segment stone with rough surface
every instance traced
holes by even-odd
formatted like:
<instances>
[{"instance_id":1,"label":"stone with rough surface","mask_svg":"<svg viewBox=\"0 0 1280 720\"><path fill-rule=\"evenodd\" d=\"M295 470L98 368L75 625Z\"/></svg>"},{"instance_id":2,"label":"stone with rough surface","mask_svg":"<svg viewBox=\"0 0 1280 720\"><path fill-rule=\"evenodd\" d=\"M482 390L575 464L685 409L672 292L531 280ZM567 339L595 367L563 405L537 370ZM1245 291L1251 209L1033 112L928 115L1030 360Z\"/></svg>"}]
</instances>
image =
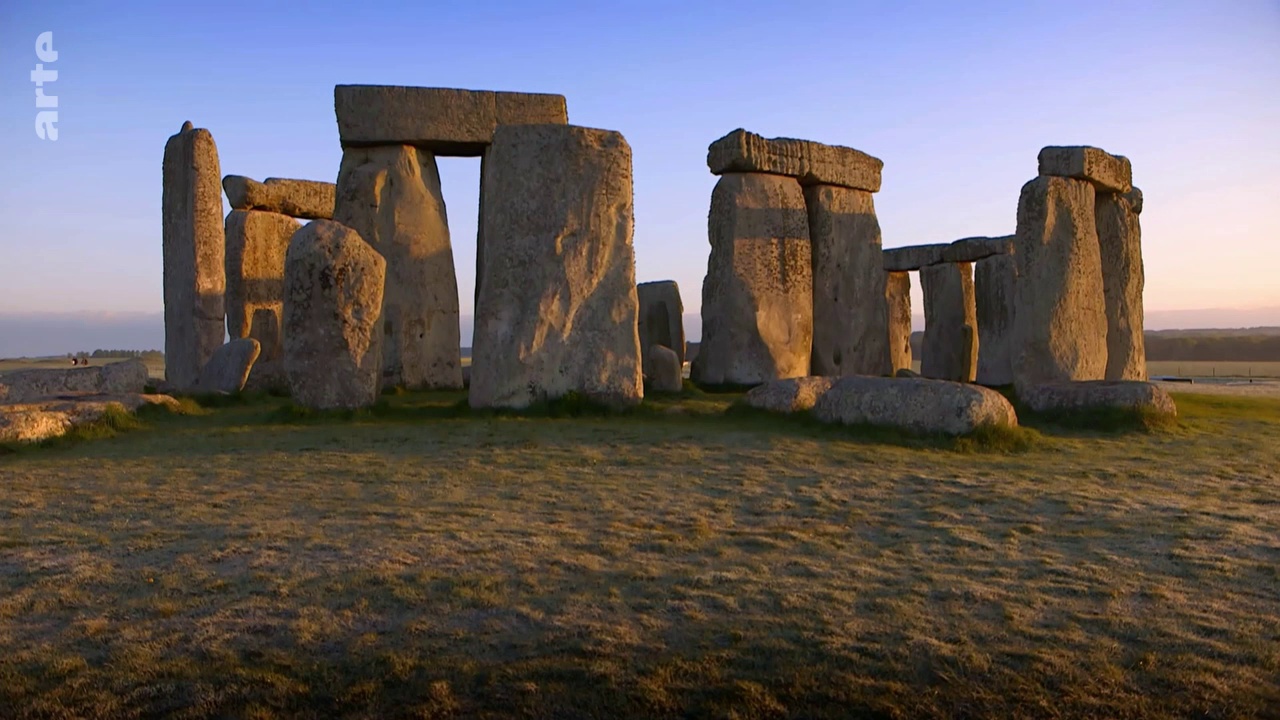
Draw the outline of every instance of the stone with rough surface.
<instances>
[{"instance_id":1,"label":"stone with rough surface","mask_svg":"<svg viewBox=\"0 0 1280 720\"><path fill-rule=\"evenodd\" d=\"M185 390L193 387L204 364L224 340L224 250L225 246L220 168L216 145L208 130L192 128L188 121L179 133L170 137L166 143L163 162L162 227L166 379L174 387Z\"/></svg>"},{"instance_id":2,"label":"stone with rough surface","mask_svg":"<svg viewBox=\"0 0 1280 720\"><path fill-rule=\"evenodd\" d=\"M912 329L912 316L910 291L911 287L910 275L906 272L888 272L886 276L885 296L888 309L888 331L891 366L895 373L903 369L911 369L913 360L910 340Z\"/></svg>"},{"instance_id":3,"label":"stone with rough surface","mask_svg":"<svg viewBox=\"0 0 1280 720\"><path fill-rule=\"evenodd\" d=\"M1107 361L1106 333L1107 327L1099 243L1095 223L1095 189L1087 182L1060 177L1039 177L1024 185L1019 199L1015 253L1017 271L1013 366L1015 385L1021 388L1048 382L1104 379Z\"/></svg>"},{"instance_id":4,"label":"stone with rough surface","mask_svg":"<svg viewBox=\"0 0 1280 720\"><path fill-rule=\"evenodd\" d=\"M258 182L247 177L229 174L221 182L233 210L258 210L283 214L294 218L315 219L332 219L334 211L336 184L326 182L279 178L267 178L265 182Z\"/></svg>"},{"instance_id":5,"label":"stone with rough surface","mask_svg":"<svg viewBox=\"0 0 1280 720\"><path fill-rule=\"evenodd\" d=\"M96 393L119 394L142 393L149 380L148 368L141 360L132 359L94 367L80 367L61 369L33 369L10 372L0 378L0 402L19 403L70 393Z\"/></svg>"},{"instance_id":6,"label":"stone with rough surface","mask_svg":"<svg viewBox=\"0 0 1280 720\"><path fill-rule=\"evenodd\" d=\"M883 161L855 149L790 138L767 139L742 129L737 129L712 143L708 150L707 163L712 173L717 175L748 172L768 173L796 178L803 185L835 185L874 193L880 190Z\"/></svg>"},{"instance_id":7,"label":"stone with rough surface","mask_svg":"<svg viewBox=\"0 0 1280 720\"><path fill-rule=\"evenodd\" d=\"M36 442L62 436L75 427L98 420L111 408L132 412L145 405L162 405L176 411L181 406L171 396L134 393L67 393L54 397L35 400L18 404L0 404L0 442Z\"/></svg>"},{"instance_id":8,"label":"stone with rough surface","mask_svg":"<svg viewBox=\"0 0 1280 720\"><path fill-rule=\"evenodd\" d=\"M985 258L1012 252L1013 235L999 237L977 237L965 238L949 243L911 246L889 249L884 251L884 269L891 272L917 271L929 266L946 263L974 262Z\"/></svg>"},{"instance_id":9,"label":"stone with rough surface","mask_svg":"<svg viewBox=\"0 0 1280 720\"><path fill-rule=\"evenodd\" d=\"M954 436L969 434L982 427L1012 427L1018 424L1014 408L1001 393L979 386L924 378L886 378L851 376L840 380L819 399L813 410L814 415L823 422L895 428L917 434L942 434Z\"/></svg>"},{"instance_id":10,"label":"stone with rough surface","mask_svg":"<svg viewBox=\"0 0 1280 720\"><path fill-rule=\"evenodd\" d=\"M294 403L316 409L351 409L372 405L379 395L381 370L379 321L387 261L352 229L334 221L315 220L296 232L286 254L283 317L284 345L284 365Z\"/></svg>"},{"instance_id":11,"label":"stone with rough surface","mask_svg":"<svg viewBox=\"0 0 1280 720\"><path fill-rule=\"evenodd\" d=\"M279 328L279 319L283 309L283 282L285 255L292 236L301 226L296 220L283 214L261 211L234 210L227 215L225 227L226 241L225 265L226 285L226 315L228 335L231 339L254 338L261 346L261 363L276 363L282 358L283 350Z\"/></svg>"},{"instance_id":12,"label":"stone with rough surface","mask_svg":"<svg viewBox=\"0 0 1280 720\"><path fill-rule=\"evenodd\" d=\"M383 145L414 145L437 156L480 156L493 141L496 126L531 124L564 124L568 123L565 98L561 95L437 88L372 85L336 85L335 90L335 106L341 143L344 147Z\"/></svg>"},{"instance_id":13,"label":"stone with rough surface","mask_svg":"<svg viewBox=\"0 0 1280 720\"><path fill-rule=\"evenodd\" d=\"M813 291L813 342L810 372L816 375L834 376L853 375L891 375L893 370L889 344L888 313L880 229L871 193L837 186L818 185L805 188L812 257Z\"/></svg>"},{"instance_id":14,"label":"stone with rough surface","mask_svg":"<svg viewBox=\"0 0 1280 720\"><path fill-rule=\"evenodd\" d=\"M257 339L246 337L232 340L215 352L202 371L196 387L197 392L206 393L232 394L237 393L244 389L252 369L260 354L261 346Z\"/></svg>"},{"instance_id":15,"label":"stone with rough surface","mask_svg":"<svg viewBox=\"0 0 1280 720\"><path fill-rule=\"evenodd\" d=\"M920 272L924 303L925 322L920 373L923 377L961 382L971 382L975 379L978 350L977 323L971 263L947 263L924 268Z\"/></svg>"},{"instance_id":16,"label":"stone with rough surface","mask_svg":"<svg viewBox=\"0 0 1280 720\"><path fill-rule=\"evenodd\" d=\"M644 356L643 362L644 376L648 383L648 388L655 392L670 393L679 393L683 388L683 382L682 363L674 350L662 345L655 344L650 346Z\"/></svg>"},{"instance_id":17,"label":"stone with rough surface","mask_svg":"<svg viewBox=\"0 0 1280 720\"><path fill-rule=\"evenodd\" d=\"M702 290L702 341L691 371L694 381L706 385L753 385L776 379L809 375L813 333L812 266L807 214L802 187L791 177L753 173L732 173L721 176L713 191L708 226L711 251Z\"/></svg>"},{"instance_id":18,"label":"stone with rough surface","mask_svg":"<svg viewBox=\"0 0 1280 720\"><path fill-rule=\"evenodd\" d=\"M1019 399L1031 410L1037 412L1065 412L1110 409L1142 411L1162 415L1177 416L1176 404L1166 391L1152 383L1140 381L1095 381L1046 383L1019 390Z\"/></svg>"},{"instance_id":19,"label":"stone with rough surface","mask_svg":"<svg viewBox=\"0 0 1280 720\"><path fill-rule=\"evenodd\" d=\"M639 307L638 322L639 339L642 352L642 361L647 368L647 357L649 346L660 345L675 351L681 367L684 361L686 345L683 324L683 305L678 285L675 281L644 282L637 285L637 291Z\"/></svg>"},{"instance_id":20,"label":"stone with rough surface","mask_svg":"<svg viewBox=\"0 0 1280 720\"><path fill-rule=\"evenodd\" d=\"M612 405L633 405L644 397L638 329L638 302L634 270L632 163L631 148L618 132L565 125L509 125L498 127L486 157L483 225L484 259L476 317L469 402L475 408L518 408L576 393L592 401Z\"/></svg>"},{"instance_id":21,"label":"stone with rough surface","mask_svg":"<svg viewBox=\"0 0 1280 720\"><path fill-rule=\"evenodd\" d=\"M810 411L822 396L841 378L816 376L803 377L774 380L755 387L744 396L743 402L753 408L786 414Z\"/></svg>"},{"instance_id":22,"label":"stone with rough surface","mask_svg":"<svg viewBox=\"0 0 1280 720\"><path fill-rule=\"evenodd\" d=\"M1096 147L1084 146L1048 146L1040 151L1038 158L1040 176L1055 176L1088 181L1094 185L1099 192L1130 192L1132 185L1132 168L1128 158L1112 155Z\"/></svg>"},{"instance_id":23,"label":"stone with rough surface","mask_svg":"<svg viewBox=\"0 0 1280 720\"><path fill-rule=\"evenodd\" d=\"M979 338L977 371L975 381L979 384L987 386L1005 386L1013 383L1012 357L1012 338L1015 304L1016 261L1011 253L979 260L974 267L974 278L976 317Z\"/></svg>"},{"instance_id":24,"label":"stone with rough surface","mask_svg":"<svg viewBox=\"0 0 1280 720\"><path fill-rule=\"evenodd\" d=\"M1141 192L1135 188L1130 194L1097 193L1095 205L1096 225L1100 247L1103 286L1107 321L1107 364L1105 374L1106 380L1147 380L1145 348L1143 292L1145 280L1141 246L1141 231L1138 211L1133 208L1133 195L1141 204Z\"/></svg>"},{"instance_id":25,"label":"stone with rough surface","mask_svg":"<svg viewBox=\"0 0 1280 720\"><path fill-rule=\"evenodd\" d=\"M430 152L403 144L378 147L345 149L339 173L335 219L353 229L386 259L386 284L382 314L382 343L383 383L414 389L457 389L463 386L461 369L459 297L445 203L435 157Z\"/></svg>"}]
</instances>

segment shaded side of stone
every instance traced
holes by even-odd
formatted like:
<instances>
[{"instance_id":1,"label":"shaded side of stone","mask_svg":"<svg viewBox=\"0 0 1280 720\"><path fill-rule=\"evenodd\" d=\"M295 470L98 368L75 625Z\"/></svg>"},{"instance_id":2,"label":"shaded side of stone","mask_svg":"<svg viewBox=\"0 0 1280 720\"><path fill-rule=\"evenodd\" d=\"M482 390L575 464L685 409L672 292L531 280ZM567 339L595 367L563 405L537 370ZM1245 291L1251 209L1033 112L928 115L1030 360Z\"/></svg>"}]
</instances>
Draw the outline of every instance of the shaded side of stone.
<instances>
[{"instance_id":1,"label":"shaded side of stone","mask_svg":"<svg viewBox=\"0 0 1280 720\"><path fill-rule=\"evenodd\" d=\"M919 272L924 298L925 325L920 373L923 377L960 382L971 382L975 379L978 349L977 324L972 267L970 263L948 263L926 267Z\"/></svg>"},{"instance_id":2,"label":"shaded side of stone","mask_svg":"<svg viewBox=\"0 0 1280 720\"><path fill-rule=\"evenodd\" d=\"M1100 248L1103 286L1107 321L1107 364L1105 374L1107 380L1147 380L1147 369L1145 351L1143 293L1145 277L1141 245L1141 230L1138 212L1133 207L1133 194L1097 193L1095 206L1096 224ZM1137 203L1141 203L1141 192L1134 188Z\"/></svg>"},{"instance_id":3,"label":"shaded side of stone","mask_svg":"<svg viewBox=\"0 0 1280 720\"><path fill-rule=\"evenodd\" d=\"M976 320L979 337L976 382L988 386L1005 386L1013 383L1012 350L1015 301L1016 261L1012 255L997 255L979 261L975 264L974 279Z\"/></svg>"}]
</instances>

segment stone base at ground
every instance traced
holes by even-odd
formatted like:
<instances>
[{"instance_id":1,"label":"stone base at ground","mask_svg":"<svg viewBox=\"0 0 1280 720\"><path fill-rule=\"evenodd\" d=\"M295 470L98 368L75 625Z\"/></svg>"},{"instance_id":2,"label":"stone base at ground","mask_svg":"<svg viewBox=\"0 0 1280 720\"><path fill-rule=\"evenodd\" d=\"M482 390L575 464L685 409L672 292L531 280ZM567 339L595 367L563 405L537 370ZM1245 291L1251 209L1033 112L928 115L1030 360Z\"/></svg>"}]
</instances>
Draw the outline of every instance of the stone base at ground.
<instances>
[{"instance_id":1,"label":"stone base at ground","mask_svg":"<svg viewBox=\"0 0 1280 720\"><path fill-rule=\"evenodd\" d=\"M754 408L779 413L807 412L813 408L821 396L829 390L840 378L834 377L811 376L776 380L757 386L748 392L743 399L744 404Z\"/></svg>"},{"instance_id":2,"label":"stone base at ground","mask_svg":"<svg viewBox=\"0 0 1280 720\"><path fill-rule=\"evenodd\" d=\"M74 427L98 420L112 407L132 412L144 405L161 404L176 409L178 405L177 401L166 395L157 395L134 393L69 393L54 397L18 404L0 404L0 442L35 442L64 435Z\"/></svg>"},{"instance_id":3,"label":"stone base at ground","mask_svg":"<svg viewBox=\"0 0 1280 720\"><path fill-rule=\"evenodd\" d=\"M135 359L98 366L61 369L35 369L15 371L0 377L0 402L19 403L70 393L88 393L129 394L142 393L149 380L147 366L140 360Z\"/></svg>"},{"instance_id":4,"label":"stone base at ground","mask_svg":"<svg viewBox=\"0 0 1280 720\"><path fill-rule=\"evenodd\" d=\"M1018 395L1020 401L1034 412L1066 412L1107 409L1132 410L1170 416L1177 416L1176 404L1166 391L1153 383L1138 381L1085 381L1073 382L1047 383L1019 390Z\"/></svg>"},{"instance_id":5,"label":"stone base at ground","mask_svg":"<svg viewBox=\"0 0 1280 720\"><path fill-rule=\"evenodd\" d=\"M196 389L200 393L234 394L244 389L254 365L260 354L261 347L259 342L252 338L239 338L229 342L217 350L202 370Z\"/></svg>"},{"instance_id":6,"label":"stone base at ground","mask_svg":"<svg viewBox=\"0 0 1280 720\"><path fill-rule=\"evenodd\" d=\"M648 384L648 388L654 392L671 393L680 392L683 388L683 381L682 364L677 354L670 348L660 345L652 345L645 354L643 362L644 376Z\"/></svg>"},{"instance_id":7,"label":"stone base at ground","mask_svg":"<svg viewBox=\"0 0 1280 720\"><path fill-rule=\"evenodd\" d=\"M918 434L964 435L986 426L1011 427L1018 425L1016 414L1011 404L1000 393L979 386L931 379L883 378L853 376L841 379L820 397L813 410L815 417L824 422L894 428Z\"/></svg>"}]
</instances>

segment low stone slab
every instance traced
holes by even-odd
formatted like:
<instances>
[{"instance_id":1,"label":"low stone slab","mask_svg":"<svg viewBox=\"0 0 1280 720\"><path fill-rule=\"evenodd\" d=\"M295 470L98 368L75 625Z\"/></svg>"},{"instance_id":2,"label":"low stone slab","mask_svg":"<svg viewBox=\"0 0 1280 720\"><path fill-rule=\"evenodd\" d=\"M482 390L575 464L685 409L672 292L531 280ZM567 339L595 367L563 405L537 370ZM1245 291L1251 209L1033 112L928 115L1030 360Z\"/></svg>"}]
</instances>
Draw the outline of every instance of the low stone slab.
<instances>
[{"instance_id":1,"label":"low stone slab","mask_svg":"<svg viewBox=\"0 0 1280 720\"><path fill-rule=\"evenodd\" d=\"M1093 381L1046 383L1019 391L1019 399L1030 409L1036 412L1065 412L1086 410L1115 409L1143 411L1170 416L1177 416L1176 404L1166 391L1153 383L1138 381L1102 381Z\"/></svg>"},{"instance_id":2,"label":"low stone slab","mask_svg":"<svg viewBox=\"0 0 1280 720\"><path fill-rule=\"evenodd\" d=\"M736 172L756 172L782 175L797 178L802 185L836 185L874 193L880 190L883 161L855 149L790 138L767 139L739 128L712 143L708 150L707 163L712 173L718 175Z\"/></svg>"},{"instance_id":3,"label":"low stone slab","mask_svg":"<svg viewBox=\"0 0 1280 720\"><path fill-rule=\"evenodd\" d=\"M227 174L221 182L233 210L259 210L283 214L294 218L317 219L332 219L335 205L336 184L326 182L278 178L267 178L265 182L259 182L247 177Z\"/></svg>"},{"instance_id":4,"label":"low stone slab","mask_svg":"<svg viewBox=\"0 0 1280 720\"><path fill-rule=\"evenodd\" d=\"M161 404L177 409L178 402L168 395L136 394L129 393L121 394L71 393L27 403L0 405L0 442L35 442L64 435L74 427L95 421L114 406L131 412L144 405Z\"/></svg>"},{"instance_id":5,"label":"low stone slab","mask_svg":"<svg viewBox=\"0 0 1280 720\"><path fill-rule=\"evenodd\" d=\"M1040 176L1057 176L1089 181L1100 191L1126 193L1132 189L1132 170L1130 160L1123 156L1112 155L1098 148L1089 146L1048 146L1040 151L1038 158Z\"/></svg>"},{"instance_id":6,"label":"low stone slab","mask_svg":"<svg viewBox=\"0 0 1280 720\"><path fill-rule=\"evenodd\" d=\"M834 377L811 376L776 380L755 387L744 396L743 402L751 407L772 412L785 413L807 412L813 408L821 396L829 390L840 378Z\"/></svg>"},{"instance_id":7,"label":"low stone slab","mask_svg":"<svg viewBox=\"0 0 1280 720\"><path fill-rule=\"evenodd\" d=\"M815 417L824 422L887 427L918 434L964 435L986 426L1011 427L1018 425L1014 408L1000 393L983 387L953 382L920 378L884 378L860 376L852 376L841 379L820 397L813 410Z\"/></svg>"},{"instance_id":8,"label":"low stone slab","mask_svg":"<svg viewBox=\"0 0 1280 720\"><path fill-rule=\"evenodd\" d=\"M243 390L248 380L251 371L262 349L259 341L253 338L239 338L226 343L216 351L202 370L196 389L199 393L217 393L234 394Z\"/></svg>"},{"instance_id":9,"label":"low stone slab","mask_svg":"<svg viewBox=\"0 0 1280 720\"><path fill-rule=\"evenodd\" d=\"M999 237L977 237L965 238L949 243L909 246L884 250L884 270L891 272L903 272L916 271L934 265L949 263L975 262L982 259L1011 252L1014 236L1003 236Z\"/></svg>"},{"instance_id":10,"label":"low stone slab","mask_svg":"<svg viewBox=\"0 0 1280 720\"><path fill-rule=\"evenodd\" d=\"M655 392L676 393L683 389L683 381L682 364L679 357L674 350L662 345L651 345L644 354L643 367L644 377L649 384L649 388Z\"/></svg>"},{"instance_id":11,"label":"low stone slab","mask_svg":"<svg viewBox=\"0 0 1280 720\"><path fill-rule=\"evenodd\" d=\"M16 371L5 375L0 380L0 402L21 403L71 393L108 393L112 394L141 393L149 379L147 367L141 360L134 359L95 367L85 367L61 369L36 369Z\"/></svg>"},{"instance_id":12,"label":"low stone slab","mask_svg":"<svg viewBox=\"0 0 1280 720\"><path fill-rule=\"evenodd\" d=\"M493 139L495 128L502 125L541 124L564 124L568 123L565 97L561 95L437 88L372 85L336 85L335 90L335 107L341 144L345 147L404 144L418 146L440 156L480 156Z\"/></svg>"}]
</instances>

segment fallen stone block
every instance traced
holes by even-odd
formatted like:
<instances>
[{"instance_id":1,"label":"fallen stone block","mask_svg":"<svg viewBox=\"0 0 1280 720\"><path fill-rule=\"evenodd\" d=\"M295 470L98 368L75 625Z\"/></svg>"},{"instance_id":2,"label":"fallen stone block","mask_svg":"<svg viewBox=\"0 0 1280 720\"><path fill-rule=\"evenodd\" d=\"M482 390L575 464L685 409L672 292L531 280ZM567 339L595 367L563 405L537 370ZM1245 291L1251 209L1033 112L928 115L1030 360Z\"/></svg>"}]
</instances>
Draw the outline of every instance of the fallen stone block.
<instances>
[{"instance_id":1,"label":"fallen stone block","mask_svg":"<svg viewBox=\"0 0 1280 720\"><path fill-rule=\"evenodd\" d=\"M969 434L982 427L1015 427L1018 423L1014 408L1000 393L979 386L924 378L885 378L853 376L841 379L820 397L813 410L815 417L824 422L894 428L917 434L942 434L954 436Z\"/></svg>"},{"instance_id":2,"label":"fallen stone block","mask_svg":"<svg viewBox=\"0 0 1280 720\"><path fill-rule=\"evenodd\" d=\"M0 390L0 402L21 403L71 393L92 393L119 394L142 393L149 380L148 369L141 360L133 359L94 367L84 367L60 369L34 369L15 371L4 375L0 382L5 390Z\"/></svg>"},{"instance_id":3,"label":"fallen stone block","mask_svg":"<svg viewBox=\"0 0 1280 720\"><path fill-rule=\"evenodd\" d=\"M644 363L644 376L649 384L648 388L655 392L670 393L677 393L683 390L683 371L682 364L673 349L660 345L652 345L645 354Z\"/></svg>"},{"instance_id":4,"label":"fallen stone block","mask_svg":"<svg viewBox=\"0 0 1280 720\"><path fill-rule=\"evenodd\" d=\"M332 219L334 213L336 184L326 182L278 178L267 178L265 182L258 182L247 177L228 174L221 182L233 210L257 210L283 214L294 218L315 219Z\"/></svg>"},{"instance_id":5,"label":"fallen stone block","mask_svg":"<svg viewBox=\"0 0 1280 720\"><path fill-rule=\"evenodd\" d=\"M1167 416L1177 416L1176 404L1166 391L1152 383L1140 381L1115 381L1101 380L1093 381L1048 383L1018 390L1018 398L1031 410L1037 412L1066 412L1108 409L1142 411Z\"/></svg>"},{"instance_id":6,"label":"fallen stone block","mask_svg":"<svg viewBox=\"0 0 1280 720\"><path fill-rule=\"evenodd\" d=\"M638 324L639 338L642 351L642 363L647 363L647 353L651 346L658 345L674 350L682 367L685 357L686 344L683 326L683 304L678 285L675 281L656 281L637 284L637 293L639 305Z\"/></svg>"},{"instance_id":7,"label":"fallen stone block","mask_svg":"<svg viewBox=\"0 0 1280 720\"><path fill-rule=\"evenodd\" d=\"M712 143L708 150L707 163L712 173L718 175L730 173L766 173L796 178L803 185L835 185L874 193L880 190L883 161L855 149L790 138L767 139L742 129L737 129Z\"/></svg>"},{"instance_id":8,"label":"fallen stone block","mask_svg":"<svg viewBox=\"0 0 1280 720\"><path fill-rule=\"evenodd\" d=\"M261 347L258 341L252 338L239 338L229 342L217 350L203 369L195 390L200 393L235 394L244 389L252 369L260 354Z\"/></svg>"},{"instance_id":9,"label":"fallen stone block","mask_svg":"<svg viewBox=\"0 0 1280 720\"><path fill-rule=\"evenodd\" d=\"M833 377L810 376L776 380L765 383L752 389L744 396L743 401L747 406L772 412L789 414L810 411L822 396L841 378Z\"/></svg>"},{"instance_id":10,"label":"fallen stone block","mask_svg":"<svg viewBox=\"0 0 1280 720\"><path fill-rule=\"evenodd\" d=\"M1093 184L1098 191L1126 193L1132 189L1132 168L1128 157L1112 155L1096 147L1084 146L1048 146L1040 151L1038 158L1040 176L1055 176L1087 181Z\"/></svg>"},{"instance_id":11,"label":"fallen stone block","mask_svg":"<svg viewBox=\"0 0 1280 720\"><path fill-rule=\"evenodd\" d=\"M69 393L55 397L15 404L0 404L0 442L36 442L62 436L75 427L96 421L112 408L133 412L143 405L164 405L174 410L180 406L175 399L166 395L119 393Z\"/></svg>"}]
</instances>

